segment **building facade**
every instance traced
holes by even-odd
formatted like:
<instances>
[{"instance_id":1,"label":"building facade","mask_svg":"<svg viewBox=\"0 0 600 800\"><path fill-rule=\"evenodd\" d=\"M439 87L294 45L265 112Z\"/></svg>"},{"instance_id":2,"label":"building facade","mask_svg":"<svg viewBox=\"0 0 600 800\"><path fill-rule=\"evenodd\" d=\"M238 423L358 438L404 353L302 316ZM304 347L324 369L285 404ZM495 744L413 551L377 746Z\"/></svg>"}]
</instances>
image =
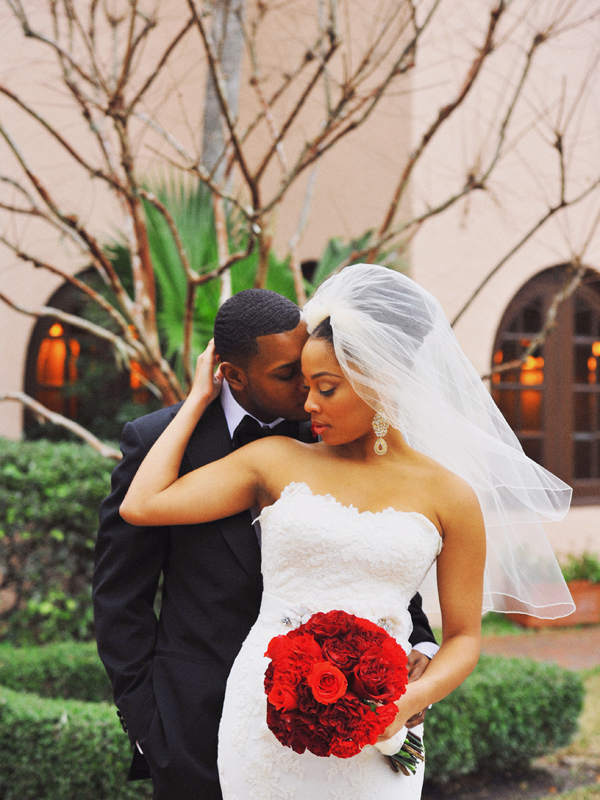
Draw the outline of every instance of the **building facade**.
<instances>
[{"instance_id":1,"label":"building facade","mask_svg":"<svg viewBox=\"0 0 600 800\"><path fill-rule=\"evenodd\" d=\"M600 46L600 21L595 17L563 31L526 61L537 32L549 30L548 4L522 2L498 33L500 44L459 109L444 120L411 173L410 187L399 212L399 220L422 220L411 227L403 258L413 278L440 298L460 342L481 376L489 376L492 368L516 360L544 326L558 293L566 287L576 264L586 266L580 284L558 308L550 336L532 352L525 363L486 378L501 409L531 456L574 486L574 505L565 522L547 527L557 553L600 552L600 404L597 378L600 360L600 192L593 189L600 176L600 86L597 63ZM318 260L332 236L348 240L380 225L404 169L443 109L459 97L487 31L492 3L463 0L442 8L419 48L416 67L387 95L366 122L323 156L314 174L307 170L279 208L274 245L283 256L305 208L310 181L312 196L299 251L303 262ZM0 391L37 391L37 398L55 410L76 416L76 397L66 401L58 390L62 381L76 384L79 338L49 318L46 327L0 302ZM55 146L36 148L29 119L4 97L0 116L62 199L107 240L119 226L120 212L109 195L74 169ZM0 83L31 99L77 142L79 120L53 87L56 65L49 54L24 38L8 7L0 7ZM169 120L174 137L195 137L201 128L206 67L191 46L174 61L179 97L164 98L160 118ZM20 261L10 249L0 248L0 291L16 304L31 308L61 301L62 279ZM24 221L2 211L1 227L45 260L52 260L74 274L88 266L62 236L52 236L32 219ZM317 3L297 3L297 16L269 30L278 58L302 42L302 29ZM18 438L22 434L23 410L17 402L0 402L0 436ZM355 28L371 31L365 5L348 3ZM252 115L255 101L243 83L240 99L240 119ZM174 1L164 5L173 25L181 10ZM481 188L464 193L468 181L481 183ZM156 166L150 147L147 158L149 172Z\"/></svg>"}]
</instances>

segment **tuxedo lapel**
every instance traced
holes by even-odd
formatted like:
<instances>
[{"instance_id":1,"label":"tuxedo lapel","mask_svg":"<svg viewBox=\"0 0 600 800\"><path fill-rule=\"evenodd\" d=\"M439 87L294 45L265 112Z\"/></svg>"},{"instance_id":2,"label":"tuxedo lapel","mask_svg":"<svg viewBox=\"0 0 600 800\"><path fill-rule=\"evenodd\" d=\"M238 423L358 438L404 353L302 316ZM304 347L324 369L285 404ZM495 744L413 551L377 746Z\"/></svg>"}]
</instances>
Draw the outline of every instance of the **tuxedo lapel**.
<instances>
[{"instance_id":1,"label":"tuxedo lapel","mask_svg":"<svg viewBox=\"0 0 600 800\"><path fill-rule=\"evenodd\" d=\"M217 398L207 409L193 432L185 452L182 467L182 474L224 457L232 452L231 439L220 400ZM246 511L239 514L219 520L216 523L232 551L248 575L255 581L261 581L261 563L260 548L252 523L251 511Z\"/></svg>"},{"instance_id":2,"label":"tuxedo lapel","mask_svg":"<svg viewBox=\"0 0 600 800\"><path fill-rule=\"evenodd\" d=\"M190 469L195 469L222 458L232 452L231 441L225 417L219 398L216 398L208 407L199 421L189 440L184 457L188 460Z\"/></svg>"}]
</instances>

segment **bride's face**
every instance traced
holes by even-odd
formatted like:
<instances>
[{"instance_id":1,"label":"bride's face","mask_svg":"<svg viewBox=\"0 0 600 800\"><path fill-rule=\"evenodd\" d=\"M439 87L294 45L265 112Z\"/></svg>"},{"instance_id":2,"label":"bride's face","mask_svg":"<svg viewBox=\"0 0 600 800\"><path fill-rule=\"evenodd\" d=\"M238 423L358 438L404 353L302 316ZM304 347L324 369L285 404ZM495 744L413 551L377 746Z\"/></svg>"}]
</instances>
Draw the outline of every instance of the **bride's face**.
<instances>
[{"instance_id":1,"label":"bride's face","mask_svg":"<svg viewBox=\"0 0 600 800\"><path fill-rule=\"evenodd\" d=\"M352 442L366 436L373 438L372 422L375 412L358 396L345 376L336 358L333 346L326 341L318 339L309 339L302 352L302 370L308 394L304 409L310 414L314 432L322 437L324 442L331 445L338 445Z\"/></svg>"}]
</instances>

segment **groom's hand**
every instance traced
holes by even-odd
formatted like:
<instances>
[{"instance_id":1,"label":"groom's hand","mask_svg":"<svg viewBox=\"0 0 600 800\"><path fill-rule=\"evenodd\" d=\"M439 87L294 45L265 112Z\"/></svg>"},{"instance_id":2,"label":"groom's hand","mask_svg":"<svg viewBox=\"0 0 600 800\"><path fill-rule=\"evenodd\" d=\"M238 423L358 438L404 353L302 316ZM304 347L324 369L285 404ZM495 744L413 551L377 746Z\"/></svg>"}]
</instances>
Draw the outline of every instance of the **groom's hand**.
<instances>
[{"instance_id":1,"label":"groom's hand","mask_svg":"<svg viewBox=\"0 0 600 800\"><path fill-rule=\"evenodd\" d=\"M430 660L426 655L415 649L412 649L408 657L408 667L409 683L421 678L428 666L429 666Z\"/></svg>"},{"instance_id":2,"label":"groom's hand","mask_svg":"<svg viewBox=\"0 0 600 800\"><path fill-rule=\"evenodd\" d=\"M413 649L408 657L408 667L409 683L419 679L422 676L429 665L430 659L425 655L417 650ZM411 728L423 723L427 709L424 709L421 713L413 716L405 723L407 728Z\"/></svg>"}]
</instances>

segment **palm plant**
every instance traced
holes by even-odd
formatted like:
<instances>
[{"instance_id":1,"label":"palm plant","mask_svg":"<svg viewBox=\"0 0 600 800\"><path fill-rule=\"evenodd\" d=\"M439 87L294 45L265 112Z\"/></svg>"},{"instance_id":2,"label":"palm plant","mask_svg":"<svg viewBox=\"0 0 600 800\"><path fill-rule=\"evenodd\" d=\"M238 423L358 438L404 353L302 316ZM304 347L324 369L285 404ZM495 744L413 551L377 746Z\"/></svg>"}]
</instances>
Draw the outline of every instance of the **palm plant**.
<instances>
[{"instance_id":1,"label":"palm plant","mask_svg":"<svg viewBox=\"0 0 600 800\"><path fill-rule=\"evenodd\" d=\"M178 250L164 215L145 199L144 206L150 251L153 264L157 291L157 321L163 352L181 379L183 375L184 315L188 283ZM171 180L158 183L149 189L168 210L175 225L192 269L202 275L210 272L218 266L218 242L211 194L202 183L195 186ZM198 286L195 302L192 347L192 359L204 349L212 334L214 319L220 303L222 286L219 277ZM269 255L267 287L296 301L293 277L285 261L280 261L272 251ZM254 286L259 261L258 252L255 248L250 254L233 265L230 270L232 294ZM130 252L123 237L119 236L105 248L127 291L133 296L133 288ZM226 221L230 250L240 250L246 246L246 231L238 223L235 213L230 213Z\"/></svg>"}]
</instances>

